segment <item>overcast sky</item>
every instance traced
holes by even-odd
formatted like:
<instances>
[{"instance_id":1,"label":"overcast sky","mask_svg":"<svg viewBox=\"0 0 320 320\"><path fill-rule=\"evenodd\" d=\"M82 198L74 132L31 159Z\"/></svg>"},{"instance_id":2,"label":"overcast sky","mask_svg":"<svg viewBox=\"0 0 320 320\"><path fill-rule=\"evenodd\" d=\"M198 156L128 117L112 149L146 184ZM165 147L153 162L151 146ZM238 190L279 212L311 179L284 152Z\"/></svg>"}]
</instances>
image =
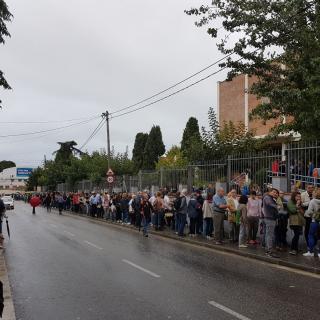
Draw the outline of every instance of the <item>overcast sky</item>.
<instances>
[{"instance_id":1,"label":"overcast sky","mask_svg":"<svg viewBox=\"0 0 320 320\"><path fill-rule=\"evenodd\" d=\"M0 50L1 67L14 90L0 92L4 107L0 114L0 135L15 134L44 130L67 125L80 121L62 122L71 119L87 118L98 116L107 109L111 112L150 96L208 65L221 57L214 40L207 35L205 28L198 28L194 26L195 17L186 16L184 9L210 2L205 0L135 0L108 1L100 0L37 0L30 1L6 0L15 19L8 26L12 36ZM189 117L194 116L198 118L200 126L207 125L207 112L209 107L216 107L216 82L225 79L226 73L222 72L197 86L146 109L115 119L111 121L111 142L117 151L124 152L127 145L132 150L135 134L141 131L148 132L153 124L161 125L163 139L167 149L181 141L182 132ZM53 151L58 148L57 141L75 140L80 146L89 136L100 120L98 119L91 122L57 131L29 136L1 138L0 160L5 159L16 161L18 165L36 166L40 164L44 156L51 160ZM104 127L86 147L89 152L106 147L106 132ZM45 124L4 124L8 121L58 121ZM219 69L217 65L194 80Z\"/></svg>"}]
</instances>

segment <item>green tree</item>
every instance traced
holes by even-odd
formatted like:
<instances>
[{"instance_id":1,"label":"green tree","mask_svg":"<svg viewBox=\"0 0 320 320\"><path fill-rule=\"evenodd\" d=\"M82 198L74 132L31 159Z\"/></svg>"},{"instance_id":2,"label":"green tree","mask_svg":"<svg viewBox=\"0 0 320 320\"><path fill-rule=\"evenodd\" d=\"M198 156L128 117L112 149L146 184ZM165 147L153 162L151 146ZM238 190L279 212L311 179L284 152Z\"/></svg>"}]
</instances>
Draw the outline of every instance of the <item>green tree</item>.
<instances>
[{"instance_id":1,"label":"green tree","mask_svg":"<svg viewBox=\"0 0 320 320\"><path fill-rule=\"evenodd\" d=\"M145 147L148 139L148 133L143 133L141 132L136 135L135 140L134 146L132 154L132 159L135 167L137 171L141 169L143 165L143 159Z\"/></svg>"},{"instance_id":2,"label":"green tree","mask_svg":"<svg viewBox=\"0 0 320 320\"><path fill-rule=\"evenodd\" d=\"M186 168L186 167L188 163L187 159L183 156L181 149L177 146L172 146L170 150L165 154L165 156L160 157L160 158L156 166L156 169L164 168L171 169L175 169Z\"/></svg>"},{"instance_id":3,"label":"green tree","mask_svg":"<svg viewBox=\"0 0 320 320\"><path fill-rule=\"evenodd\" d=\"M12 19L12 14L11 14L5 1L4 0L0 0L0 44L4 44L5 42L5 37L10 37L10 34L7 28L6 23L11 21ZM1 87L5 89L11 89L10 85L9 85L4 76L3 71L0 70L0 87ZM0 107L1 109L1 104L2 102L0 98L0 100Z\"/></svg>"},{"instance_id":4,"label":"green tree","mask_svg":"<svg viewBox=\"0 0 320 320\"><path fill-rule=\"evenodd\" d=\"M55 156L55 162L64 165L69 165L73 156L74 151L76 151L78 150L74 147L78 144L74 141L68 141L64 142L59 142L57 143L61 146L60 147L57 151L54 152Z\"/></svg>"},{"instance_id":5,"label":"green tree","mask_svg":"<svg viewBox=\"0 0 320 320\"><path fill-rule=\"evenodd\" d=\"M0 172L1 172L5 169L15 167L16 165L13 161L3 160L1 161L0 162Z\"/></svg>"},{"instance_id":6,"label":"green tree","mask_svg":"<svg viewBox=\"0 0 320 320\"><path fill-rule=\"evenodd\" d=\"M288 118L274 128L274 133L298 131L303 137L317 138L320 127L320 7L319 0L307 0L285 1L271 0L267 1L255 0L250 1L228 0L212 0L210 6L205 5L186 11L190 15L196 15L201 19L195 24L199 26L208 25L208 33L214 38L220 39L218 47L221 52L229 57L220 67L230 67L229 79L240 73L255 77L255 84L250 88L250 92L262 100L260 105L252 111L251 116L266 120ZM210 25L222 20L223 31ZM224 37L226 32L232 36Z\"/></svg>"},{"instance_id":7,"label":"green tree","mask_svg":"<svg viewBox=\"0 0 320 320\"><path fill-rule=\"evenodd\" d=\"M183 154L189 161L193 161L198 159L202 149L202 142L199 127L198 120L194 117L190 117L188 121L184 130L182 139L181 144L181 150Z\"/></svg>"},{"instance_id":8,"label":"green tree","mask_svg":"<svg viewBox=\"0 0 320 320\"><path fill-rule=\"evenodd\" d=\"M161 156L165 153L165 146L162 139L162 135L161 130L159 126L153 126L148 136L148 138L145 146L143 158L143 169L147 170L151 170L155 169L156 164Z\"/></svg>"},{"instance_id":9,"label":"green tree","mask_svg":"<svg viewBox=\"0 0 320 320\"><path fill-rule=\"evenodd\" d=\"M41 186L41 178L43 174L43 169L39 167L37 169L33 170L28 179L26 185L27 190L32 191L36 190L38 186Z\"/></svg>"}]
</instances>

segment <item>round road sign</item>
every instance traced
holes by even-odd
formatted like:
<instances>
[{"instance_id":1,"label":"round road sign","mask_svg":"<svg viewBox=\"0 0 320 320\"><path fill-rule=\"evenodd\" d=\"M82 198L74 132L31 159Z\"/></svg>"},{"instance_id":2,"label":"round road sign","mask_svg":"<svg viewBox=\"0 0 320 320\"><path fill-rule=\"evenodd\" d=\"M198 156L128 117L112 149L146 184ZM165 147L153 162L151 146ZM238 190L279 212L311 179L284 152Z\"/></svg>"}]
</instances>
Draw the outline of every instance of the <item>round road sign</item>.
<instances>
[{"instance_id":1,"label":"round road sign","mask_svg":"<svg viewBox=\"0 0 320 320\"><path fill-rule=\"evenodd\" d=\"M107 182L110 184L112 184L114 181L114 177L112 176L108 176L107 178Z\"/></svg>"}]
</instances>

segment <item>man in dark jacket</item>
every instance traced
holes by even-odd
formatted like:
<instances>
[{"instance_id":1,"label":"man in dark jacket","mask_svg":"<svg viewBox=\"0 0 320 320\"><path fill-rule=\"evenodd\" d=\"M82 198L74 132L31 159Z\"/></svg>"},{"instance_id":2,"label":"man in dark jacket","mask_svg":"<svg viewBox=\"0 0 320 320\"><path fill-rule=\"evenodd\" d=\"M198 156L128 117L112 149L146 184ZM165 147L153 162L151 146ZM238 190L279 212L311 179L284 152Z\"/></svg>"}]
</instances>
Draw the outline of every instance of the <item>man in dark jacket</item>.
<instances>
[{"instance_id":1,"label":"man in dark jacket","mask_svg":"<svg viewBox=\"0 0 320 320\"><path fill-rule=\"evenodd\" d=\"M3 249L3 245L4 239L2 232L2 226L3 218L5 214L6 209L5 206L5 205L2 199L0 197L0 249Z\"/></svg>"},{"instance_id":2,"label":"man in dark jacket","mask_svg":"<svg viewBox=\"0 0 320 320\"><path fill-rule=\"evenodd\" d=\"M201 234L203 233L203 213L202 209L203 207L204 199L202 195L200 190L197 190L196 193L197 197L196 197L198 204L198 205L197 209L198 213L196 224L196 234L200 235Z\"/></svg>"},{"instance_id":3,"label":"man in dark jacket","mask_svg":"<svg viewBox=\"0 0 320 320\"><path fill-rule=\"evenodd\" d=\"M279 192L277 189L273 188L269 193L264 196L263 201L263 214L264 218L265 226L266 255L274 257L277 257L272 253L273 245L274 247L275 233L276 222L278 215L279 211L276 200L279 196Z\"/></svg>"}]
</instances>

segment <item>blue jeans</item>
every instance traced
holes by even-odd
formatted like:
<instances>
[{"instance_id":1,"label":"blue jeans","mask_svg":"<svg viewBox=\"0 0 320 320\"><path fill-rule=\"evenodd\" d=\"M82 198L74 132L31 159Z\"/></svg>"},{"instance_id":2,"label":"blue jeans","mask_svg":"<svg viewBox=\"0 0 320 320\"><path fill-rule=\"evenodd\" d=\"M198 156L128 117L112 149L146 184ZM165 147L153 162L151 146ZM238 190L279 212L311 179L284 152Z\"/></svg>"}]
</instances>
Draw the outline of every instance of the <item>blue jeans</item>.
<instances>
[{"instance_id":1,"label":"blue jeans","mask_svg":"<svg viewBox=\"0 0 320 320\"><path fill-rule=\"evenodd\" d=\"M122 221L123 223L127 223L128 221L128 212L126 211L122 211Z\"/></svg>"},{"instance_id":2,"label":"blue jeans","mask_svg":"<svg viewBox=\"0 0 320 320\"><path fill-rule=\"evenodd\" d=\"M143 229L143 234L146 235L148 234L149 218L148 220L144 215L142 219Z\"/></svg>"},{"instance_id":3,"label":"blue jeans","mask_svg":"<svg viewBox=\"0 0 320 320\"><path fill-rule=\"evenodd\" d=\"M154 217L154 222L155 222L154 224L156 228L161 228L162 225L163 213L162 211L157 211L159 212L155 212Z\"/></svg>"},{"instance_id":4,"label":"blue jeans","mask_svg":"<svg viewBox=\"0 0 320 320\"><path fill-rule=\"evenodd\" d=\"M185 214L179 213L177 214L178 222L178 234L179 236L183 236L184 234L184 230L186 223L187 215Z\"/></svg>"},{"instance_id":5,"label":"blue jeans","mask_svg":"<svg viewBox=\"0 0 320 320\"><path fill-rule=\"evenodd\" d=\"M205 223L205 236L209 236L212 237L213 229L213 219L211 218L206 218L204 219Z\"/></svg>"},{"instance_id":6,"label":"blue jeans","mask_svg":"<svg viewBox=\"0 0 320 320\"><path fill-rule=\"evenodd\" d=\"M310 252L313 252L316 245L318 241L318 235L319 223L317 222L311 222L308 238L308 245Z\"/></svg>"},{"instance_id":7,"label":"blue jeans","mask_svg":"<svg viewBox=\"0 0 320 320\"><path fill-rule=\"evenodd\" d=\"M275 232L276 222L275 220L265 219L264 220L266 228L265 238L266 244L266 250L267 252L271 252L274 246L275 238Z\"/></svg>"},{"instance_id":8,"label":"blue jeans","mask_svg":"<svg viewBox=\"0 0 320 320\"><path fill-rule=\"evenodd\" d=\"M175 213L175 217L174 228L175 232L178 232L179 228L179 226L178 213Z\"/></svg>"}]
</instances>

